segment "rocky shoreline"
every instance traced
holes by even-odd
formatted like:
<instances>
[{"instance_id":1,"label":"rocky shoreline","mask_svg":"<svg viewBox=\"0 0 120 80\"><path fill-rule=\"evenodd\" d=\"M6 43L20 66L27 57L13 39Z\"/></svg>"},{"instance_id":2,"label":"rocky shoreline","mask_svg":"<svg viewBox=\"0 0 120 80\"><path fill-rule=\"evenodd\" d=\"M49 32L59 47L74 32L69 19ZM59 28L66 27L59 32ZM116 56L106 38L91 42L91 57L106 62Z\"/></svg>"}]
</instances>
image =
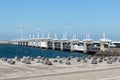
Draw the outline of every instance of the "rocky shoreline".
<instances>
[{"instance_id":1,"label":"rocky shoreline","mask_svg":"<svg viewBox=\"0 0 120 80\"><path fill-rule=\"evenodd\" d=\"M120 56L120 48L109 48L104 51L100 51L96 53L96 55L107 56Z\"/></svg>"}]
</instances>

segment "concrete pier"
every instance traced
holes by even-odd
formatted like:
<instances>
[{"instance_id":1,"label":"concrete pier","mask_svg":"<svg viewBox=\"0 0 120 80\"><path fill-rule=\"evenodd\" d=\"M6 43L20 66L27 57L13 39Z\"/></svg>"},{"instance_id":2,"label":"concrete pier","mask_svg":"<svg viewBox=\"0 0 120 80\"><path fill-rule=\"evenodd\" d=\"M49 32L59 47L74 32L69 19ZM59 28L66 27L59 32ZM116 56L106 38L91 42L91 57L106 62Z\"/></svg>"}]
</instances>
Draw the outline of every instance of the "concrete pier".
<instances>
[{"instance_id":1,"label":"concrete pier","mask_svg":"<svg viewBox=\"0 0 120 80\"><path fill-rule=\"evenodd\" d=\"M95 41L91 39L85 39L81 41L80 41L77 39L73 39L69 41L70 40L64 39L60 39L62 40L57 39L43 38L39 38L35 39L31 39L21 40L15 41L11 41L11 44L23 46L34 47L44 48L46 49L61 50L61 51L65 50L73 52L74 51L78 51L79 53L79 51L84 53L95 52L93 53L100 51L104 51L108 48L115 48L113 47L118 48L120 48L120 42L116 41L112 41L108 39L100 39L100 41Z\"/></svg>"}]
</instances>

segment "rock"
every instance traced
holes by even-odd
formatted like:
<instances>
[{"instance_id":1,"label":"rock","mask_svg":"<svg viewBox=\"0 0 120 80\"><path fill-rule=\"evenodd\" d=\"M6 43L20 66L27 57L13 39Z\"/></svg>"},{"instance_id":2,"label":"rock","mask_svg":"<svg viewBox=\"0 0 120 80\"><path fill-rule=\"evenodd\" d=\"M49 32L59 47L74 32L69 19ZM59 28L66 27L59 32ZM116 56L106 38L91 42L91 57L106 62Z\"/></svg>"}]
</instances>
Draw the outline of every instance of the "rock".
<instances>
[{"instance_id":1,"label":"rock","mask_svg":"<svg viewBox=\"0 0 120 80\"><path fill-rule=\"evenodd\" d=\"M120 64L120 59L118 60L119 62Z\"/></svg>"},{"instance_id":2,"label":"rock","mask_svg":"<svg viewBox=\"0 0 120 80\"><path fill-rule=\"evenodd\" d=\"M46 60L42 60L41 63L46 65L47 63L47 61Z\"/></svg>"},{"instance_id":3,"label":"rock","mask_svg":"<svg viewBox=\"0 0 120 80\"><path fill-rule=\"evenodd\" d=\"M107 61L107 59L105 58L102 60Z\"/></svg>"},{"instance_id":4,"label":"rock","mask_svg":"<svg viewBox=\"0 0 120 80\"><path fill-rule=\"evenodd\" d=\"M59 60L59 63L63 63L63 61L61 60Z\"/></svg>"},{"instance_id":5,"label":"rock","mask_svg":"<svg viewBox=\"0 0 120 80\"><path fill-rule=\"evenodd\" d=\"M54 59L53 61L54 63L58 62L58 60Z\"/></svg>"},{"instance_id":6,"label":"rock","mask_svg":"<svg viewBox=\"0 0 120 80\"><path fill-rule=\"evenodd\" d=\"M21 61L21 59L19 58L15 59L18 61Z\"/></svg>"},{"instance_id":7,"label":"rock","mask_svg":"<svg viewBox=\"0 0 120 80\"><path fill-rule=\"evenodd\" d=\"M30 60L32 58L29 56L25 57Z\"/></svg>"},{"instance_id":8,"label":"rock","mask_svg":"<svg viewBox=\"0 0 120 80\"><path fill-rule=\"evenodd\" d=\"M8 63L12 65L15 64L15 60L14 62L11 58L9 61L8 59Z\"/></svg>"},{"instance_id":9,"label":"rock","mask_svg":"<svg viewBox=\"0 0 120 80\"><path fill-rule=\"evenodd\" d=\"M97 60L95 59L93 59L91 63L93 64L97 64Z\"/></svg>"},{"instance_id":10,"label":"rock","mask_svg":"<svg viewBox=\"0 0 120 80\"><path fill-rule=\"evenodd\" d=\"M7 61L9 59L5 58L1 58L2 61Z\"/></svg>"},{"instance_id":11,"label":"rock","mask_svg":"<svg viewBox=\"0 0 120 80\"><path fill-rule=\"evenodd\" d=\"M69 58L68 56L67 60L71 60L70 56Z\"/></svg>"},{"instance_id":12,"label":"rock","mask_svg":"<svg viewBox=\"0 0 120 80\"><path fill-rule=\"evenodd\" d=\"M71 62L70 61L66 61L67 66L68 65L71 65Z\"/></svg>"},{"instance_id":13,"label":"rock","mask_svg":"<svg viewBox=\"0 0 120 80\"><path fill-rule=\"evenodd\" d=\"M112 62L113 61L109 60L108 59L107 64L112 64Z\"/></svg>"},{"instance_id":14,"label":"rock","mask_svg":"<svg viewBox=\"0 0 120 80\"><path fill-rule=\"evenodd\" d=\"M96 52L97 55L106 56L120 56L120 48L109 48L104 51L99 51L97 54Z\"/></svg>"},{"instance_id":15,"label":"rock","mask_svg":"<svg viewBox=\"0 0 120 80\"><path fill-rule=\"evenodd\" d=\"M88 58L86 59L91 59L93 57L90 55L86 57Z\"/></svg>"},{"instance_id":16,"label":"rock","mask_svg":"<svg viewBox=\"0 0 120 80\"><path fill-rule=\"evenodd\" d=\"M101 63L103 62L103 59L99 59L98 62Z\"/></svg>"},{"instance_id":17,"label":"rock","mask_svg":"<svg viewBox=\"0 0 120 80\"><path fill-rule=\"evenodd\" d=\"M28 57L24 56L23 57L22 59L26 59Z\"/></svg>"},{"instance_id":18,"label":"rock","mask_svg":"<svg viewBox=\"0 0 120 80\"><path fill-rule=\"evenodd\" d=\"M112 58L112 62L116 62L117 60L114 58Z\"/></svg>"},{"instance_id":19,"label":"rock","mask_svg":"<svg viewBox=\"0 0 120 80\"><path fill-rule=\"evenodd\" d=\"M63 61L64 60L67 58L63 57Z\"/></svg>"},{"instance_id":20,"label":"rock","mask_svg":"<svg viewBox=\"0 0 120 80\"><path fill-rule=\"evenodd\" d=\"M49 60L49 58L45 58L45 60Z\"/></svg>"},{"instance_id":21,"label":"rock","mask_svg":"<svg viewBox=\"0 0 120 80\"><path fill-rule=\"evenodd\" d=\"M84 58L83 63L87 63L87 60L85 59Z\"/></svg>"},{"instance_id":22,"label":"rock","mask_svg":"<svg viewBox=\"0 0 120 80\"><path fill-rule=\"evenodd\" d=\"M36 59L38 60L35 62L40 63L40 59Z\"/></svg>"},{"instance_id":23,"label":"rock","mask_svg":"<svg viewBox=\"0 0 120 80\"><path fill-rule=\"evenodd\" d=\"M60 56L57 56L57 59L60 59Z\"/></svg>"},{"instance_id":24,"label":"rock","mask_svg":"<svg viewBox=\"0 0 120 80\"><path fill-rule=\"evenodd\" d=\"M42 60L45 60L47 58L43 57L42 56Z\"/></svg>"},{"instance_id":25,"label":"rock","mask_svg":"<svg viewBox=\"0 0 120 80\"><path fill-rule=\"evenodd\" d=\"M48 60L46 62L47 65L52 65L52 62Z\"/></svg>"},{"instance_id":26,"label":"rock","mask_svg":"<svg viewBox=\"0 0 120 80\"><path fill-rule=\"evenodd\" d=\"M25 63L25 59L21 59L21 62L24 63Z\"/></svg>"},{"instance_id":27,"label":"rock","mask_svg":"<svg viewBox=\"0 0 120 80\"><path fill-rule=\"evenodd\" d=\"M19 58L17 56L13 58L16 60Z\"/></svg>"},{"instance_id":28,"label":"rock","mask_svg":"<svg viewBox=\"0 0 120 80\"><path fill-rule=\"evenodd\" d=\"M81 60L84 60L88 57L85 56L81 58L83 59Z\"/></svg>"},{"instance_id":29,"label":"rock","mask_svg":"<svg viewBox=\"0 0 120 80\"><path fill-rule=\"evenodd\" d=\"M41 56L37 56L37 59L41 59L42 57Z\"/></svg>"},{"instance_id":30,"label":"rock","mask_svg":"<svg viewBox=\"0 0 120 80\"><path fill-rule=\"evenodd\" d=\"M31 61L29 60L25 60L25 64L31 64Z\"/></svg>"},{"instance_id":31,"label":"rock","mask_svg":"<svg viewBox=\"0 0 120 80\"><path fill-rule=\"evenodd\" d=\"M81 61L80 57L77 57L77 62L80 62Z\"/></svg>"},{"instance_id":32,"label":"rock","mask_svg":"<svg viewBox=\"0 0 120 80\"><path fill-rule=\"evenodd\" d=\"M40 63L44 64L44 61L46 60L40 60Z\"/></svg>"},{"instance_id":33,"label":"rock","mask_svg":"<svg viewBox=\"0 0 120 80\"><path fill-rule=\"evenodd\" d=\"M34 58L32 57L29 59L32 61L34 61Z\"/></svg>"},{"instance_id":34,"label":"rock","mask_svg":"<svg viewBox=\"0 0 120 80\"><path fill-rule=\"evenodd\" d=\"M75 57L71 56L70 55L70 59L73 59Z\"/></svg>"}]
</instances>

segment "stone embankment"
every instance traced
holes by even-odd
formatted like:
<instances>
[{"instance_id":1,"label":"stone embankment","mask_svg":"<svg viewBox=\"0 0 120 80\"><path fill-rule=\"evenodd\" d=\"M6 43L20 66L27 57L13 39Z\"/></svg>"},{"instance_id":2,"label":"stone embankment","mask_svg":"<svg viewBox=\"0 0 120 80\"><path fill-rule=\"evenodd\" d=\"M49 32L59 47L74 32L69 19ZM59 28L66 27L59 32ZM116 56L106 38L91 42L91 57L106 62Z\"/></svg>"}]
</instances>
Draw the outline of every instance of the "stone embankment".
<instances>
[{"instance_id":1,"label":"stone embankment","mask_svg":"<svg viewBox=\"0 0 120 80\"><path fill-rule=\"evenodd\" d=\"M120 56L120 48L109 48L104 51L99 51L97 54L96 52L97 55L110 56Z\"/></svg>"}]
</instances>

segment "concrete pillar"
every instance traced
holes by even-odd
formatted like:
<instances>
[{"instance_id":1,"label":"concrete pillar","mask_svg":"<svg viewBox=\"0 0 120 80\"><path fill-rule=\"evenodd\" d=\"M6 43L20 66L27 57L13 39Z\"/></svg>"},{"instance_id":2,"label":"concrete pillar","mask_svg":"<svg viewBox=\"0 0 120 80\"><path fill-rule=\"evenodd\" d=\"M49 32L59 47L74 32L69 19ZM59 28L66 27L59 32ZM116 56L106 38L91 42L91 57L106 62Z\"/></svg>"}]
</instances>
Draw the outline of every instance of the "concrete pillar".
<instances>
[{"instance_id":1,"label":"concrete pillar","mask_svg":"<svg viewBox=\"0 0 120 80\"><path fill-rule=\"evenodd\" d=\"M26 46L26 41L24 41L24 46Z\"/></svg>"},{"instance_id":2,"label":"concrete pillar","mask_svg":"<svg viewBox=\"0 0 120 80\"><path fill-rule=\"evenodd\" d=\"M63 51L63 41L61 41L60 44L60 50Z\"/></svg>"},{"instance_id":3,"label":"concrete pillar","mask_svg":"<svg viewBox=\"0 0 120 80\"><path fill-rule=\"evenodd\" d=\"M19 45L19 41L17 41L17 45Z\"/></svg>"},{"instance_id":4,"label":"concrete pillar","mask_svg":"<svg viewBox=\"0 0 120 80\"><path fill-rule=\"evenodd\" d=\"M40 43L40 45L39 45L41 49L41 40L39 41Z\"/></svg>"},{"instance_id":5,"label":"concrete pillar","mask_svg":"<svg viewBox=\"0 0 120 80\"><path fill-rule=\"evenodd\" d=\"M23 45L21 46L25 46L25 41L23 41Z\"/></svg>"},{"instance_id":6,"label":"concrete pillar","mask_svg":"<svg viewBox=\"0 0 120 80\"><path fill-rule=\"evenodd\" d=\"M27 46L27 41L25 41L25 46Z\"/></svg>"},{"instance_id":7,"label":"concrete pillar","mask_svg":"<svg viewBox=\"0 0 120 80\"><path fill-rule=\"evenodd\" d=\"M17 42L19 46L19 41L17 41Z\"/></svg>"},{"instance_id":8,"label":"concrete pillar","mask_svg":"<svg viewBox=\"0 0 120 80\"><path fill-rule=\"evenodd\" d=\"M32 40L31 42L31 47L33 47L33 43L34 44Z\"/></svg>"},{"instance_id":9,"label":"concrete pillar","mask_svg":"<svg viewBox=\"0 0 120 80\"><path fill-rule=\"evenodd\" d=\"M19 42L21 47L22 44L21 41Z\"/></svg>"},{"instance_id":10,"label":"concrete pillar","mask_svg":"<svg viewBox=\"0 0 120 80\"><path fill-rule=\"evenodd\" d=\"M101 40L100 45L100 51L105 51L107 48L104 47L105 42L102 42ZM108 46L110 44L109 42ZM108 47L109 49L109 46Z\"/></svg>"},{"instance_id":11,"label":"concrete pillar","mask_svg":"<svg viewBox=\"0 0 120 80\"><path fill-rule=\"evenodd\" d=\"M19 45L21 46L21 41L19 41Z\"/></svg>"},{"instance_id":12,"label":"concrete pillar","mask_svg":"<svg viewBox=\"0 0 120 80\"><path fill-rule=\"evenodd\" d=\"M35 43L35 47L38 47L38 41L36 39Z\"/></svg>"},{"instance_id":13,"label":"concrete pillar","mask_svg":"<svg viewBox=\"0 0 120 80\"><path fill-rule=\"evenodd\" d=\"M46 40L46 49L48 49L48 40Z\"/></svg>"},{"instance_id":14,"label":"concrete pillar","mask_svg":"<svg viewBox=\"0 0 120 80\"><path fill-rule=\"evenodd\" d=\"M83 53L87 53L87 46L86 42L83 42L84 46L84 48Z\"/></svg>"},{"instance_id":15,"label":"concrete pillar","mask_svg":"<svg viewBox=\"0 0 120 80\"><path fill-rule=\"evenodd\" d=\"M30 46L30 41L28 41L28 46Z\"/></svg>"},{"instance_id":16,"label":"concrete pillar","mask_svg":"<svg viewBox=\"0 0 120 80\"><path fill-rule=\"evenodd\" d=\"M22 46L22 41L20 41L20 45Z\"/></svg>"},{"instance_id":17,"label":"concrete pillar","mask_svg":"<svg viewBox=\"0 0 120 80\"><path fill-rule=\"evenodd\" d=\"M54 39L52 42L52 48L54 51L55 48Z\"/></svg>"},{"instance_id":18,"label":"concrete pillar","mask_svg":"<svg viewBox=\"0 0 120 80\"><path fill-rule=\"evenodd\" d=\"M32 41L30 41L30 47L32 47Z\"/></svg>"},{"instance_id":19,"label":"concrete pillar","mask_svg":"<svg viewBox=\"0 0 120 80\"><path fill-rule=\"evenodd\" d=\"M23 41L21 41L21 46L23 46Z\"/></svg>"},{"instance_id":20,"label":"concrete pillar","mask_svg":"<svg viewBox=\"0 0 120 80\"><path fill-rule=\"evenodd\" d=\"M38 46L41 48L41 41L40 39Z\"/></svg>"},{"instance_id":21,"label":"concrete pillar","mask_svg":"<svg viewBox=\"0 0 120 80\"><path fill-rule=\"evenodd\" d=\"M70 51L73 52L73 42L70 42Z\"/></svg>"},{"instance_id":22,"label":"concrete pillar","mask_svg":"<svg viewBox=\"0 0 120 80\"><path fill-rule=\"evenodd\" d=\"M28 41L24 42L27 44L24 46L28 46Z\"/></svg>"}]
</instances>

